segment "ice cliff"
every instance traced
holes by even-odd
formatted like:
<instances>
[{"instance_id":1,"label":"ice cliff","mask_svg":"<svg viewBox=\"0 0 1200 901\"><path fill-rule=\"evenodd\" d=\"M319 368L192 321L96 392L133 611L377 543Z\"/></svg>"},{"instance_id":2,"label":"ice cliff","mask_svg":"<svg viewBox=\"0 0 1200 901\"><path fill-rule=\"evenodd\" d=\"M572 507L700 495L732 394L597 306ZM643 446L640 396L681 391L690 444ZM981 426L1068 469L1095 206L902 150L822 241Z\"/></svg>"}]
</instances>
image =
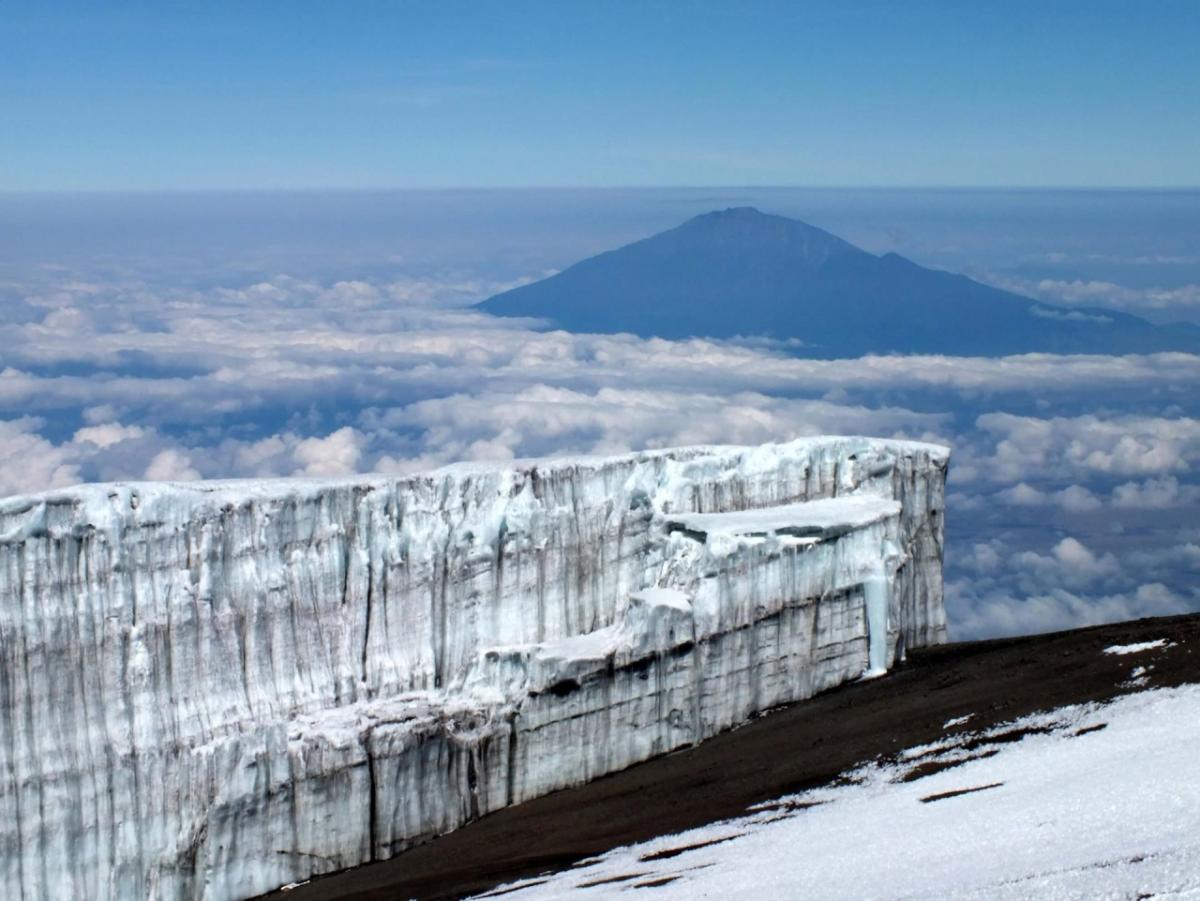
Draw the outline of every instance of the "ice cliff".
<instances>
[{"instance_id":1,"label":"ice cliff","mask_svg":"<svg viewBox=\"0 0 1200 901\"><path fill-rule=\"evenodd\" d=\"M478 816L694 743L771 707L889 667L908 648L945 640L941 569L946 449L932 445L858 438L818 438L756 448L714 447L446 469L399 479L93 485L0 501L0 882L7 897L236 898L391 855Z\"/></svg>"}]
</instances>

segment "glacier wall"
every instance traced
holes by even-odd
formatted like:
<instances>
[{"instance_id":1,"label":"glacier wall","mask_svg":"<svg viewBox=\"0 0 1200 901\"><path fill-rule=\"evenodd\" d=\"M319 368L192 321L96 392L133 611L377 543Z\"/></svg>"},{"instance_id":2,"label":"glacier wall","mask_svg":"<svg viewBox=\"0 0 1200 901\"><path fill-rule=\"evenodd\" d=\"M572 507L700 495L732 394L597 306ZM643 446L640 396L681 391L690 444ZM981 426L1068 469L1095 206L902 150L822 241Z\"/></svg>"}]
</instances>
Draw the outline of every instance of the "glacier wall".
<instances>
[{"instance_id":1,"label":"glacier wall","mask_svg":"<svg viewBox=\"0 0 1200 901\"><path fill-rule=\"evenodd\" d=\"M766 709L887 668L909 648L945 640L941 569L946 449L926 444L856 438L818 438L756 448L706 447L484 467L460 465L406 478L95 485L0 501L0 881L6 897L237 898L387 856L483 814L701 740Z\"/></svg>"}]
</instances>

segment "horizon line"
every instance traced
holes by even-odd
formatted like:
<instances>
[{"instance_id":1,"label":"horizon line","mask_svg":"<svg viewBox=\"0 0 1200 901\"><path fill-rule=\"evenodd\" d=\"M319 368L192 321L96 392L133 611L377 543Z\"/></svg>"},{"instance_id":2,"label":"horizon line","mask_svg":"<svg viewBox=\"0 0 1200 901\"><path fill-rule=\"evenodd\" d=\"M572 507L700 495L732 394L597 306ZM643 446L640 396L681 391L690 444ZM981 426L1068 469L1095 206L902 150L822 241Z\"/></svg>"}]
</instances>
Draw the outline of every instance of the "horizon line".
<instances>
[{"instance_id":1,"label":"horizon line","mask_svg":"<svg viewBox=\"0 0 1200 901\"><path fill-rule=\"evenodd\" d=\"M904 191L964 192L977 191L1008 192L1044 192L1181 193L1200 192L1200 185L1026 185L980 184L976 185L866 184L815 185L811 184L732 184L665 185L647 184L612 185L491 185L415 186L386 185L372 186L320 186L310 185L247 187L108 187L86 188L0 188L0 197L128 195L269 194L432 193L670 191L713 190Z\"/></svg>"}]
</instances>

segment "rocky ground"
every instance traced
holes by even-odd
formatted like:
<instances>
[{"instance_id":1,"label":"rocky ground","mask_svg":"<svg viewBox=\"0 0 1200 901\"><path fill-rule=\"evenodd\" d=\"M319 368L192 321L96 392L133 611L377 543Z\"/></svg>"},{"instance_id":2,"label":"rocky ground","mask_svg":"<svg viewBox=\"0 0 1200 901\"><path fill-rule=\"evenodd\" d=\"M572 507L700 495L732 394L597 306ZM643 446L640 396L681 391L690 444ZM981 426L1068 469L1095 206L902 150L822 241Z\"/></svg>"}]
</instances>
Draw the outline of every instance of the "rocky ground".
<instances>
[{"instance_id":1,"label":"rocky ground","mask_svg":"<svg viewBox=\"0 0 1200 901\"><path fill-rule=\"evenodd\" d=\"M971 714L970 728L978 732L1035 712L1091 701L1105 701L1129 692L1200 681L1200 615L1135 621L1033 637L952 644L917 652L886 678L852 684L768 714L688 750L667 755L573 790L562 791L491 815L391 860L327 876L275 895L288 899L349 898L359 899L452 898L483 891L505 882L565 868L614 848L743 814L750 806L831 782L856 765L943 738L946 722ZM1167 645L1153 651L1153 666L1136 682L1131 681L1134 657L1103 652L1105 648L1164 639Z\"/></svg>"}]
</instances>

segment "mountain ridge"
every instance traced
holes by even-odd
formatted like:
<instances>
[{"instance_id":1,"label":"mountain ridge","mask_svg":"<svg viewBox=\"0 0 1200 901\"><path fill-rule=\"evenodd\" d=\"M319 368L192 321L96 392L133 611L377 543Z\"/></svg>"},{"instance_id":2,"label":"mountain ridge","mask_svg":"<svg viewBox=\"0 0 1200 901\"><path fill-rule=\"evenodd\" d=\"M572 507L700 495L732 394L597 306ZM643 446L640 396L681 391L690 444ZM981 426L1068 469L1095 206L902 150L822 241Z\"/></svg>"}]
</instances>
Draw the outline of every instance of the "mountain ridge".
<instances>
[{"instance_id":1,"label":"mountain ridge","mask_svg":"<svg viewBox=\"0 0 1200 901\"><path fill-rule=\"evenodd\" d=\"M625 333L664 338L758 336L802 342L797 355L833 357L881 353L937 353L994 356L1028 352L1081 353L1130 353L1175 350L1200 352L1200 329L1157 326L1132 314L1096 307L1067 307L1041 301L977 282L962 274L931 269L893 252L876 256L817 226L745 206L703 213L667 230L585 259L545 279L495 295L479 304L483 311L497 315L537 318L574 332Z\"/></svg>"}]
</instances>

